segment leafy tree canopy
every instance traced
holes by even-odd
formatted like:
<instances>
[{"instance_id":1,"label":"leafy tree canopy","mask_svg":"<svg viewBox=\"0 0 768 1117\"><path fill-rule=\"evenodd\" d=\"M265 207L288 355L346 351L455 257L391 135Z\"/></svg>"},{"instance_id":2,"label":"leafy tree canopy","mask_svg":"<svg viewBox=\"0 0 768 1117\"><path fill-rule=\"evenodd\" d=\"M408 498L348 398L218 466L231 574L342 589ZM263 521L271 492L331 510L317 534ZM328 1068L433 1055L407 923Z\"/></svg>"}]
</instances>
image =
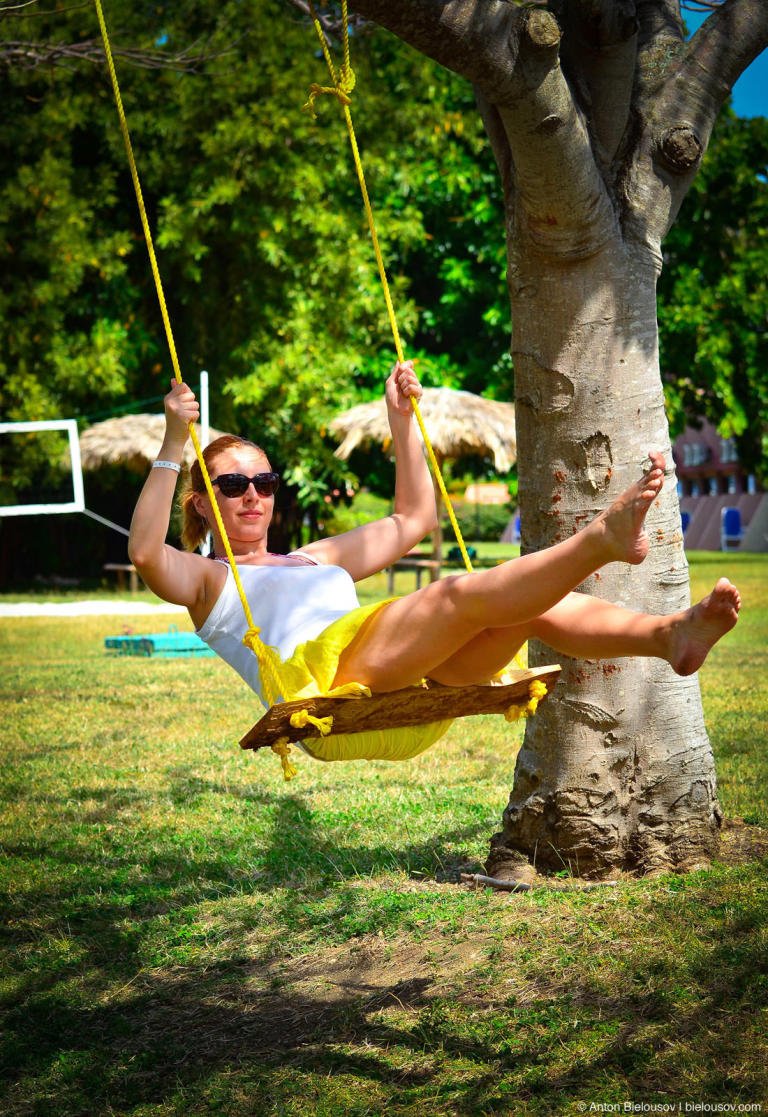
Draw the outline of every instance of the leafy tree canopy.
<instances>
[{"instance_id":1,"label":"leafy tree canopy","mask_svg":"<svg viewBox=\"0 0 768 1117\"><path fill-rule=\"evenodd\" d=\"M378 393L391 355L391 341L342 120L333 100L320 99L316 121L300 110L311 81L325 81L323 63L307 21L276 0L210 5L191 0L137 5L111 0L105 8L114 44L178 57L201 43L208 60L198 73L145 69L117 63L183 370L191 383L202 366L212 371L214 423L243 430L259 440L292 481L297 510L318 508L341 471L326 434L327 423L338 410ZM171 373L107 73L93 62L0 70L0 95L8 109L0 123L0 332L0 408L7 419L101 416L135 407L156 410ZM354 37L354 111L399 316L409 354L421 356L426 379L508 398L513 394L502 211L497 175L469 85L381 31L369 27ZM766 426L765 349L765 235L767 122L724 118L680 220L668 238L660 315L669 405L678 428L687 414L708 414L725 433L738 435L747 460L756 461ZM1 14L16 39L86 43L97 32L92 8L41 3Z\"/></svg>"},{"instance_id":2,"label":"leafy tree canopy","mask_svg":"<svg viewBox=\"0 0 768 1117\"><path fill-rule=\"evenodd\" d=\"M305 506L319 500L340 469L324 436L326 423L336 411L382 388L384 352L392 345L342 121L332 100L319 103L317 121L300 110L311 81L325 78L310 28L278 3L204 5L197 3L134 5L114 0L105 8L114 44L183 51L189 42L204 41L212 57L201 74L145 70L117 64L183 371L193 383L200 366L213 374L215 423L249 430L288 471ZM8 419L102 415L163 394L170 374L156 301L106 72L95 67L7 68L0 76L2 102L13 107L0 125L0 248L7 264L0 292L2 411ZM502 288L499 229L491 226L487 196L496 186L470 96L463 83L382 33L368 33L354 42L359 80L355 112L403 335L443 351L456 342L454 380L473 371L483 377L506 350L506 329L495 324L494 356L480 351L471 318L486 315L489 284ZM15 19L15 37L76 42L94 34L94 16L89 6L64 9L41 3ZM409 295L404 269L420 276Z\"/></svg>"}]
</instances>

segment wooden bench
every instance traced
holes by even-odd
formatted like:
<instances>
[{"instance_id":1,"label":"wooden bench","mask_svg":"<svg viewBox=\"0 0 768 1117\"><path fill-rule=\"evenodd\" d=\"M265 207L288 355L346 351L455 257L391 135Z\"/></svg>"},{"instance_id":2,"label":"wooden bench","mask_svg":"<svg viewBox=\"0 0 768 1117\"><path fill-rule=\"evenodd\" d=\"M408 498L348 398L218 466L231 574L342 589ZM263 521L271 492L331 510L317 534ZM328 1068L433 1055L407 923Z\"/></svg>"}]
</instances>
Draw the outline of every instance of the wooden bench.
<instances>
[{"instance_id":1,"label":"wooden bench","mask_svg":"<svg viewBox=\"0 0 768 1117\"><path fill-rule=\"evenodd\" d=\"M415 572L416 581L416 589L421 588L422 577L425 571L429 573L432 580L439 575L441 564L434 559L417 557L404 557L387 568L388 590L388 596L394 596L394 590L395 572L403 570Z\"/></svg>"},{"instance_id":2,"label":"wooden bench","mask_svg":"<svg viewBox=\"0 0 768 1117\"><path fill-rule=\"evenodd\" d=\"M411 556L405 556L387 568L387 576L388 596L394 596L395 571L414 571L416 580L416 589L421 588L422 578L425 571L429 573L431 580L436 580L442 568L464 571L463 561L445 560L440 564L434 559L421 555L416 554ZM506 561L504 558L483 558L475 556L471 560L474 569L490 569Z\"/></svg>"},{"instance_id":3,"label":"wooden bench","mask_svg":"<svg viewBox=\"0 0 768 1117\"><path fill-rule=\"evenodd\" d=\"M139 577L134 565L129 563L108 563L103 565L103 570L108 573L115 573L117 580L117 586L119 593L125 589L126 575L128 575L130 591L133 594L137 592L139 588Z\"/></svg>"}]
</instances>

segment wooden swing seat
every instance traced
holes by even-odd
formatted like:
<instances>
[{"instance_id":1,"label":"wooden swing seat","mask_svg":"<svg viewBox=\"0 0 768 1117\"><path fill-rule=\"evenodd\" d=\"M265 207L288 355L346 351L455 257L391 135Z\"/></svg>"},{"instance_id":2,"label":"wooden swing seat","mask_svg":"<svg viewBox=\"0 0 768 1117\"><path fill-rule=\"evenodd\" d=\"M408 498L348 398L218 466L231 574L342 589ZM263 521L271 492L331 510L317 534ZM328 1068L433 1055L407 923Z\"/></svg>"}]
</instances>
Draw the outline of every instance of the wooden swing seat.
<instances>
[{"instance_id":1,"label":"wooden swing seat","mask_svg":"<svg viewBox=\"0 0 768 1117\"><path fill-rule=\"evenodd\" d=\"M319 697L279 703L271 707L241 740L239 745L244 749L258 749L272 746L281 738L293 742L320 736L320 730L310 723L298 729L290 724L291 715L299 711L306 711L315 718L333 717L332 735L360 733L380 729L420 725L438 721L480 714L498 714L528 702L530 683L535 680L542 682L550 692L561 672L559 664L533 669L507 671L507 675L512 681L506 683L456 687L446 686L427 680L427 686L410 687L360 698L338 697Z\"/></svg>"}]
</instances>

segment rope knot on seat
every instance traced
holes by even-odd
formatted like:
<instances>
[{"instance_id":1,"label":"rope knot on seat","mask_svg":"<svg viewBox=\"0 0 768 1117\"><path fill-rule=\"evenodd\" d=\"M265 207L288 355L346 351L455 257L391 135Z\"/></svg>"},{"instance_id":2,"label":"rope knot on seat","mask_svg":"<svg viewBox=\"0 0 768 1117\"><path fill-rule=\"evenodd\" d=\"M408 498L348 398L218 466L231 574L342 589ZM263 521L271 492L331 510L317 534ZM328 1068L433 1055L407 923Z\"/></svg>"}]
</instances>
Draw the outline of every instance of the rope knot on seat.
<instances>
[{"instance_id":1,"label":"rope knot on seat","mask_svg":"<svg viewBox=\"0 0 768 1117\"><path fill-rule=\"evenodd\" d=\"M524 705L511 705L504 713L504 717L507 722L514 722L522 719L531 717L535 714L542 699L547 696L548 690L547 685L539 680L533 680L529 686L529 697L528 702Z\"/></svg>"},{"instance_id":2,"label":"rope knot on seat","mask_svg":"<svg viewBox=\"0 0 768 1117\"><path fill-rule=\"evenodd\" d=\"M319 731L322 736L327 736L331 733L334 720L332 716L328 716L319 718L312 715L306 710L299 710L292 714L290 718L290 725L295 728L303 728L309 725L315 726Z\"/></svg>"}]
</instances>

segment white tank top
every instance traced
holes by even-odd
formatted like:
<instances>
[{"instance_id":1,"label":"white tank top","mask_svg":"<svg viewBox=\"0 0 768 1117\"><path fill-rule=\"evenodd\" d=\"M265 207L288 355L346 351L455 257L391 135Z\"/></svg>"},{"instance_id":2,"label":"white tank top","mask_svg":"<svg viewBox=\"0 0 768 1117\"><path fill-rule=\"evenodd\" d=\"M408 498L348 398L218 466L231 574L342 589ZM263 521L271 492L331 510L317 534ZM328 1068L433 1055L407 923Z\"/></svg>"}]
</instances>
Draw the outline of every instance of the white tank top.
<instances>
[{"instance_id":1,"label":"white tank top","mask_svg":"<svg viewBox=\"0 0 768 1117\"><path fill-rule=\"evenodd\" d=\"M283 661L289 658L297 646L315 637L333 622L359 606L354 583L349 573L341 567L326 565L237 566L255 624L259 627L261 641L277 649ZM238 672L248 685L263 699L256 655L241 643L248 625L232 571L228 569L225 584L207 619L197 631L197 635Z\"/></svg>"}]
</instances>

